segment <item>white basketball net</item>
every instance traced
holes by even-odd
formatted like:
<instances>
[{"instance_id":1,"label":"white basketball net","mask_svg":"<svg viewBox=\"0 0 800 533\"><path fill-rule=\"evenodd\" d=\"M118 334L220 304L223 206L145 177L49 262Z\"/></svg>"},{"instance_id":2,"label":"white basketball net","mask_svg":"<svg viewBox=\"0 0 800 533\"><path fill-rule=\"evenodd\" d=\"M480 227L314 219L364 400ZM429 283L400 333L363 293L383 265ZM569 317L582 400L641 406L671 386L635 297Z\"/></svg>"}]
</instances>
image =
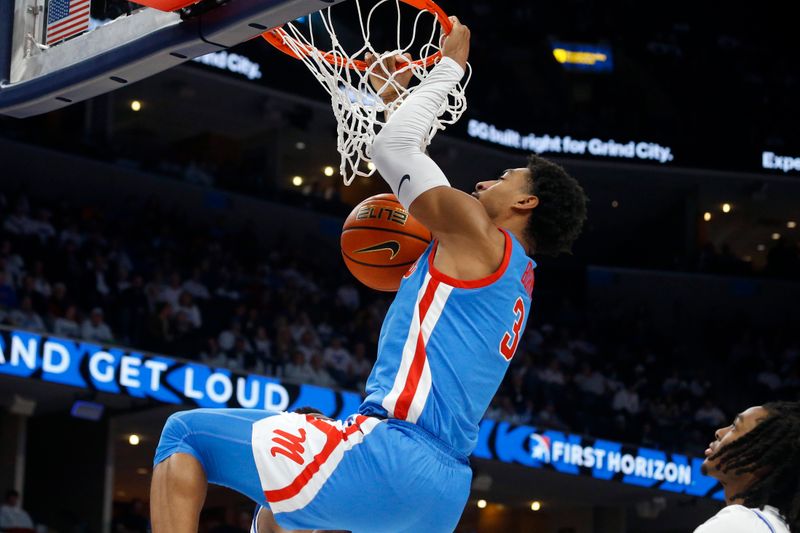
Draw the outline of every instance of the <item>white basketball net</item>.
<instances>
[{"instance_id":1,"label":"white basketball net","mask_svg":"<svg viewBox=\"0 0 800 533\"><path fill-rule=\"evenodd\" d=\"M431 20L430 39L411 54L414 59L429 56L439 51L439 25L435 15L426 11L420 11L415 18L412 36L407 44L401 42L400 0L380 0L372 8L364 21L359 0L355 0L364 45L350 55L337 40L330 7L319 12L325 30L330 34L332 50L317 49L312 26L312 14L308 18L308 24L300 27L288 22L283 28L291 38L284 37L284 43L294 51L330 95L334 115L337 121L337 149L341 156L340 169L345 185L350 185L357 176L371 176L375 171L370 159L370 149L375 136L385 124L387 118L419 84L428 74L429 68L412 63L404 65L387 78L379 59L364 72L351 67L357 59L363 60L367 51L379 58L409 52L415 41L425 18ZM370 42L370 23L376 8L388 2L395 2L397 17L397 45L395 50L375 50ZM465 90L471 76L471 68L468 64L466 78L451 91L425 139L423 146L427 146L438 131L458 121L467 106ZM394 79L401 73L409 70L414 74L409 88L404 88ZM377 75L386 84L376 92L369 80L369 74ZM393 89L401 96L395 100L386 104L380 95ZM325 56L336 58L335 65L326 60Z\"/></svg>"}]
</instances>

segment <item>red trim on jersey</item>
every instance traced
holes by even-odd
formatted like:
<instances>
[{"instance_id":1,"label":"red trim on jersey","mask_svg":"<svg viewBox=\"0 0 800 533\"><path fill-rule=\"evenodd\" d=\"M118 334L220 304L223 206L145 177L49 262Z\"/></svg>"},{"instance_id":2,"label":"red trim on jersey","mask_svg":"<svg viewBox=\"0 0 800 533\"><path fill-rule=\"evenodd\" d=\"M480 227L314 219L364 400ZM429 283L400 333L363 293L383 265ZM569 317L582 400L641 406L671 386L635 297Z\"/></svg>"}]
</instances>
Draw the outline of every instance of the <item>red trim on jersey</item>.
<instances>
[{"instance_id":1,"label":"red trim on jersey","mask_svg":"<svg viewBox=\"0 0 800 533\"><path fill-rule=\"evenodd\" d=\"M497 228L505 235L505 241L504 256L501 264L495 272L486 277L474 280L458 280L440 272L434 265L435 254L438 247L438 240L434 242L433 248L428 258L430 274L436 280L454 287L467 289L480 288L490 285L502 277L506 270L509 263L513 246L512 240L508 232L501 228Z\"/></svg>"},{"instance_id":2,"label":"red trim on jersey","mask_svg":"<svg viewBox=\"0 0 800 533\"><path fill-rule=\"evenodd\" d=\"M355 423L341 432L334 425L313 415L307 415L307 422L326 434L326 442L322 449L289 485L281 489L263 491L268 502L278 502L294 497L305 487L341 442L360 429L360 424L368 417L361 415L357 415Z\"/></svg>"},{"instance_id":3,"label":"red trim on jersey","mask_svg":"<svg viewBox=\"0 0 800 533\"><path fill-rule=\"evenodd\" d=\"M440 283L437 279L431 279L419 304L419 316L420 328L416 342L416 346L415 351L403 389L396 402L393 412L394 417L403 420L407 419L408 413L418 386L424 367L427 356L423 336L422 325L433 300Z\"/></svg>"}]
</instances>

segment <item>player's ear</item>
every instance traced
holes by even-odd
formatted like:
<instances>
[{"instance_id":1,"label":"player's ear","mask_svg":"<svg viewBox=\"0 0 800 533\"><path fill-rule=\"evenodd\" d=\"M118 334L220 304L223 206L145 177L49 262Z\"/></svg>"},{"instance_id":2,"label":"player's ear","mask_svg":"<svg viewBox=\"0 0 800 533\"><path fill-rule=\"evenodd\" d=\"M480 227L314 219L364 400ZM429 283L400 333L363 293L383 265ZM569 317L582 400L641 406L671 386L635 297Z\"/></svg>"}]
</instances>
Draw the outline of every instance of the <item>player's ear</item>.
<instances>
[{"instance_id":1,"label":"player's ear","mask_svg":"<svg viewBox=\"0 0 800 533\"><path fill-rule=\"evenodd\" d=\"M539 204L539 198L534 195L525 195L517 200L514 205L514 209L529 210L536 208Z\"/></svg>"}]
</instances>

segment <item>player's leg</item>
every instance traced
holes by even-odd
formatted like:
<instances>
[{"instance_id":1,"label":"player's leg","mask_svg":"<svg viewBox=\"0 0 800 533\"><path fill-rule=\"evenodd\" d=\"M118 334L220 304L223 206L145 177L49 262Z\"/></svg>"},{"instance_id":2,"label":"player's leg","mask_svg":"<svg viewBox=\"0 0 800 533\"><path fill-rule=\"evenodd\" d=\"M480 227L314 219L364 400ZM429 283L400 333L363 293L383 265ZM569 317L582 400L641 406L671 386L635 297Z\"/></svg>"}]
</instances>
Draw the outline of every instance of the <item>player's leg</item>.
<instances>
[{"instance_id":1,"label":"player's leg","mask_svg":"<svg viewBox=\"0 0 800 533\"><path fill-rule=\"evenodd\" d=\"M238 409L195 409L174 414L167 420L155 455L153 478L151 484L151 516L154 533L197 533L200 510L204 502L208 482L231 488L249 497L256 503L265 503L253 456L251 441L253 422L276 414L266 411Z\"/></svg>"},{"instance_id":2,"label":"player's leg","mask_svg":"<svg viewBox=\"0 0 800 533\"><path fill-rule=\"evenodd\" d=\"M155 466L151 483L150 498L152 529L154 533L171 531L178 533L189 532L194 533L198 531L199 516L206 496L207 480L201 465L191 454L177 453Z\"/></svg>"}]
</instances>

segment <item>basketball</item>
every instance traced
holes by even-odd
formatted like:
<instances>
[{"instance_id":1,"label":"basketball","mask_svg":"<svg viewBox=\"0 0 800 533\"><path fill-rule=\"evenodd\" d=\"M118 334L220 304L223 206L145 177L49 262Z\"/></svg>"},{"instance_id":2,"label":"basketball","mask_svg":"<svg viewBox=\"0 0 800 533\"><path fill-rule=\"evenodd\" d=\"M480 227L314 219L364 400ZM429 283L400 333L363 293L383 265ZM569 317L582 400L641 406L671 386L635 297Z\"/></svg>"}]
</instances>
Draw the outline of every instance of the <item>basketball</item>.
<instances>
[{"instance_id":1,"label":"basketball","mask_svg":"<svg viewBox=\"0 0 800 533\"><path fill-rule=\"evenodd\" d=\"M362 283L373 289L381 291L397 291L403 276L425 250L432 238L430 231L410 215L393 194L379 194L366 199L356 206L345 221L341 236L342 255L345 263L351 273Z\"/></svg>"}]
</instances>

